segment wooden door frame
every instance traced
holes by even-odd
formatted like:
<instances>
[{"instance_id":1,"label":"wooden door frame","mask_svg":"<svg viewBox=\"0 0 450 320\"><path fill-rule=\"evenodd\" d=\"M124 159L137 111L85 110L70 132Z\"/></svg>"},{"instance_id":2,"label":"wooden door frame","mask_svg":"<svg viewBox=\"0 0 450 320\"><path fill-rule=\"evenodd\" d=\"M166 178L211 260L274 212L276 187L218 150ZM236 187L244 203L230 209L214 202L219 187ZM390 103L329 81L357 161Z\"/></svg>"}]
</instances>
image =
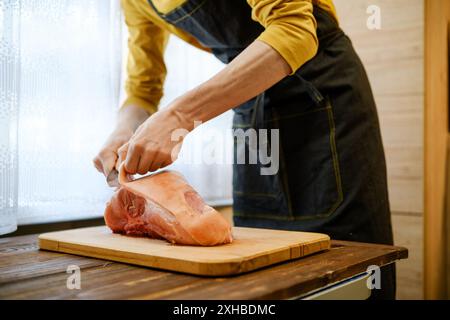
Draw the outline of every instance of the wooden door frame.
<instances>
[{"instance_id":1,"label":"wooden door frame","mask_svg":"<svg viewBox=\"0 0 450 320\"><path fill-rule=\"evenodd\" d=\"M446 188L447 172L449 163L448 159L449 125L449 65L448 49L449 33L448 28L450 20L450 0L425 0L425 108L424 113L425 125L424 132L425 136L424 151L424 262L424 299L447 299L447 278L450 274L446 274L447 255L446 248L447 244L446 215L449 205L449 200L446 196L448 192Z\"/></svg>"}]
</instances>

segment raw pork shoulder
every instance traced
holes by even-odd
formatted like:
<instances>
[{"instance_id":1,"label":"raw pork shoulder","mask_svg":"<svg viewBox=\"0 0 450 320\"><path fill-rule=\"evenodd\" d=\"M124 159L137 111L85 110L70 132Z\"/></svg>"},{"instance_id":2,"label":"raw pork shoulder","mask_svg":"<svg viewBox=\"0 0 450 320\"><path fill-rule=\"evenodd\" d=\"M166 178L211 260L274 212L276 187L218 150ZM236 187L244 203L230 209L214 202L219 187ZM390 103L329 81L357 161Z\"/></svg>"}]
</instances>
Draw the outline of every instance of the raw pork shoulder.
<instances>
[{"instance_id":1,"label":"raw pork shoulder","mask_svg":"<svg viewBox=\"0 0 450 320\"><path fill-rule=\"evenodd\" d=\"M232 242L231 228L227 221L215 210L206 204L196 191L189 185L181 174L173 171L166 171L128 182L122 168L119 180L121 185L107 204L104 216L106 224L113 232L136 236L147 236L153 238L165 239L172 243L189 245L212 246Z\"/></svg>"}]
</instances>

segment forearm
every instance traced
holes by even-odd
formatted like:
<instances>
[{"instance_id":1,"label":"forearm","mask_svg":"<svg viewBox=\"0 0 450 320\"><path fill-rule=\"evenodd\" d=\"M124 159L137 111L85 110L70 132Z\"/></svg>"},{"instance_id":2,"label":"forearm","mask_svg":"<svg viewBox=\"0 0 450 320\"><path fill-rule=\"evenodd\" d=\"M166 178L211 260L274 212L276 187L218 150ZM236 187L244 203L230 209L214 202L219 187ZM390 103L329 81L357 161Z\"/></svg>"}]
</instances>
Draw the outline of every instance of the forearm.
<instances>
[{"instance_id":1,"label":"forearm","mask_svg":"<svg viewBox=\"0 0 450 320\"><path fill-rule=\"evenodd\" d=\"M137 173L144 174L149 171L154 171L170 164L177 158L181 145L179 140L172 138L176 130L182 129L193 130L195 121L205 122L228 110L241 104L262 92L281 80L291 72L290 67L281 55L271 47L259 41L255 41L224 69L208 81L178 98L167 107L157 112L142 124L127 144L119 149L120 158L125 159L124 168L127 173L133 174Z\"/></svg>"},{"instance_id":2,"label":"forearm","mask_svg":"<svg viewBox=\"0 0 450 320\"><path fill-rule=\"evenodd\" d=\"M200 121L205 122L245 102L269 88L291 73L289 65L279 53L265 43L256 40L226 67L212 78L199 86L188 92L173 102L169 107L177 114L191 120L187 129L191 130L193 126L193 121Z\"/></svg>"},{"instance_id":3,"label":"forearm","mask_svg":"<svg viewBox=\"0 0 450 320\"><path fill-rule=\"evenodd\" d=\"M149 117L149 113L142 108L138 106L134 105L125 105L119 110L117 118L116 126L116 130L124 130L133 132Z\"/></svg>"}]
</instances>

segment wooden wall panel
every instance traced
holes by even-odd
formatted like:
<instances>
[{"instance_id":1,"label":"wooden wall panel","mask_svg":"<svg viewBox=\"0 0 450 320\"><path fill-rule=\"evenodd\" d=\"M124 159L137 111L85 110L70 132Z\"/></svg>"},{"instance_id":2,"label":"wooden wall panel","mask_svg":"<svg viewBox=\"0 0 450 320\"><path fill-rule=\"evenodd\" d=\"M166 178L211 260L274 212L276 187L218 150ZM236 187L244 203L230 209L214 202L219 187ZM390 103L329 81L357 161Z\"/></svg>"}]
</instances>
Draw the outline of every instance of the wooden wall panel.
<instances>
[{"instance_id":1,"label":"wooden wall panel","mask_svg":"<svg viewBox=\"0 0 450 320\"><path fill-rule=\"evenodd\" d=\"M341 26L351 39L367 70L374 94L378 109L387 162L390 199L393 216L394 239L397 245L404 246L410 250L410 258L398 264L397 280L398 286L397 295L398 299L423 299L423 243L424 177L423 173L424 161L423 153L424 145L424 0L334 0L340 20ZM366 23L369 14L365 11L371 5L377 5L381 10L381 30L368 30Z\"/></svg>"},{"instance_id":2,"label":"wooden wall panel","mask_svg":"<svg viewBox=\"0 0 450 320\"><path fill-rule=\"evenodd\" d=\"M449 48L450 0L426 0L425 12L426 16L426 26L425 30L426 40L425 63L425 87L426 91L425 102L425 207L424 223L425 229L424 235L425 253L424 273L425 277L425 299L442 299L447 298L447 281L446 258L449 254L446 245L446 236L445 207L450 205L446 187L447 171L450 166L449 156L447 152L447 146L450 141L449 136L448 119L449 97Z\"/></svg>"},{"instance_id":3,"label":"wooden wall panel","mask_svg":"<svg viewBox=\"0 0 450 320\"><path fill-rule=\"evenodd\" d=\"M408 248L409 252L408 259L399 261L397 264L397 280L398 284L397 295L397 299L423 299L423 281L422 268L418 267L422 265L423 261L423 217L417 216L413 216L398 214L394 214L392 220L394 227L396 230L394 239L395 243Z\"/></svg>"}]
</instances>

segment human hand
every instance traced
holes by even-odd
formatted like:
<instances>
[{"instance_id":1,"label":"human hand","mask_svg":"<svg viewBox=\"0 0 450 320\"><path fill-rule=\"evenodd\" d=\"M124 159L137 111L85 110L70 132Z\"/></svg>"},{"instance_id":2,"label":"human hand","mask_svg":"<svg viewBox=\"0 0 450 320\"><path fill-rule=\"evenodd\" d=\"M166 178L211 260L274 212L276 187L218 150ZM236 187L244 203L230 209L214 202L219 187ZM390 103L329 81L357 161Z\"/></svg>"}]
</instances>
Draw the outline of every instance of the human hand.
<instances>
[{"instance_id":1,"label":"human hand","mask_svg":"<svg viewBox=\"0 0 450 320\"><path fill-rule=\"evenodd\" d=\"M157 112L147 119L136 131L129 141L119 149L119 163L124 162L124 168L128 174L145 174L148 172L155 171L171 164L176 160L181 149L182 139L189 132L190 124L185 115L179 112L174 108L167 108Z\"/></svg>"},{"instance_id":2,"label":"human hand","mask_svg":"<svg viewBox=\"0 0 450 320\"><path fill-rule=\"evenodd\" d=\"M110 135L105 143L96 156L93 160L94 165L96 169L106 177L110 174L112 170L117 169L116 167L118 158L118 151L123 145L127 143L134 133L131 129L123 128L118 127Z\"/></svg>"}]
</instances>

